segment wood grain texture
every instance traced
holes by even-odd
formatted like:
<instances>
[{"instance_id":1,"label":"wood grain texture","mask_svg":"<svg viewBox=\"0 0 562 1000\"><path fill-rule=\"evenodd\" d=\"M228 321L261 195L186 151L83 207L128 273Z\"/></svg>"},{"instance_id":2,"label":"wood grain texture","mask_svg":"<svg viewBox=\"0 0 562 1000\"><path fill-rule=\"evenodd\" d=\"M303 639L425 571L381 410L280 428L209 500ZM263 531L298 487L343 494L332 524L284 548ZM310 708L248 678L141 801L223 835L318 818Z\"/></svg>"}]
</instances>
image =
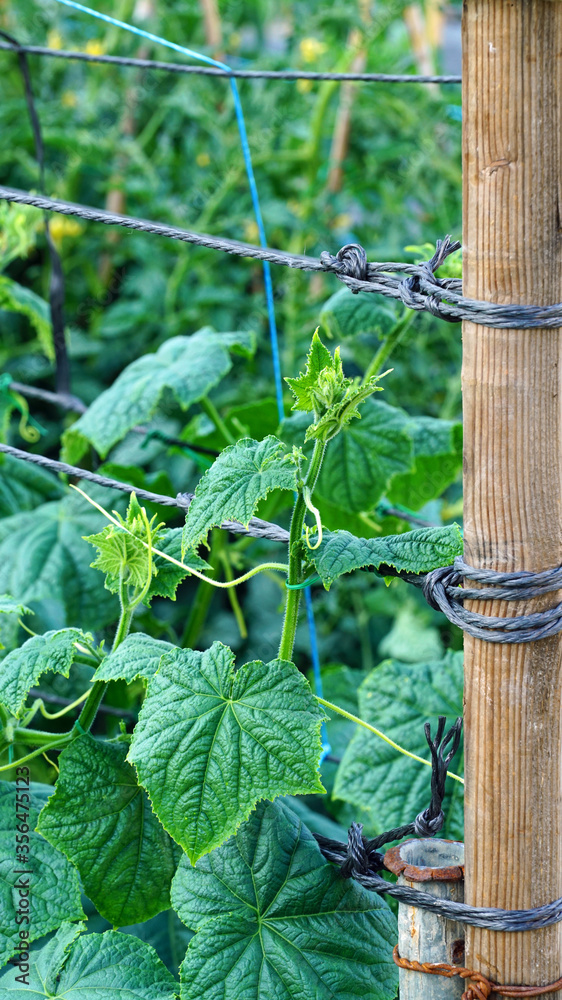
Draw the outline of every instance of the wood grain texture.
<instances>
[{"instance_id":1,"label":"wood grain texture","mask_svg":"<svg viewBox=\"0 0 562 1000\"><path fill-rule=\"evenodd\" d=\"M561 194L562 4L544 0L465 0L463 15L463 290L467 296L499 302L550 304L562 301ZM513 909L540 905L562 895L562 845L561 638L510 646L488 644L465 636L466 816L466 902ZM492 330L466 322L463 326L465 557L472 565L502 570L539 570L562 563L561 484L560 331ZM509 934L467 928L467 965L502 983L547 984L562 974L562 929L559 925L536 932ZM540 602L466 605L487 614L514 614L556 603L562 596L554 593Z\"/></svg>"}]
</instances>

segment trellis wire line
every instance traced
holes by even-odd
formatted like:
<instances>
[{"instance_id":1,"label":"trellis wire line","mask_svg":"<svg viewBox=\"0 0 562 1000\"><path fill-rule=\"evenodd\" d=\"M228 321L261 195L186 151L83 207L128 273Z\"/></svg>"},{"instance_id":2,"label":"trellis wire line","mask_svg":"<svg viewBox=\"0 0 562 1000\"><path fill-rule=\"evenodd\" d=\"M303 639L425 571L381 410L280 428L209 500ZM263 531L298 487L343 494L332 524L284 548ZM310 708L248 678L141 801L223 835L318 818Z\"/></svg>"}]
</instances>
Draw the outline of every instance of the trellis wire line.
<instances>
[{"instance_id":1,"label":"trellis wire line","mask_svg":"<svg viewBox=\"0 0 562 1000\"><path fill-rule=\"evenodd\" d=\"M0 453L4 453L14 458L29 462L49 470L91 482L101 486L136 495L139 499L165 506L176 507L185 512L189 507L194 494L188 493L179 493L176 498L150 492L108 477L39 455L22 451L16 448L0 443ZM253 517L247 527L236 521L224 521L221 528L235 534L285 543L289 541L289 532L278 525Z\"/></svg>"},{"instance_id":2,"label":"trellis wire line","mask_svg":"<svg viewBox=\"0 0 562 1000\"><path fill-rule=\"evenodd\" d=\"M81 414L85 413L88 408L84 402L74 395L70 393L58 393L28 385L12 380L9 384L8 388L27 397L40 400L55 405L57 405L71 412Z\"/></svg>"},{"instance_id":3,"label":"trellis wire line","mask_svg":"<svg viewBox=\"0 0 562 1000\"><path fill-rule=\"evenodd\" d=\"M60 4L89 15L186 56L230 74L230 67L224 63L148 31L92 9L73 0L55 0ZM267 242L258 191L254 173L244 115L236 80L231 77L230 84L243 157L253 208L258 230L260 244L266 248ZM281 385L281 371L271 274L268 260L263 260L263 268L264 284L274 371L278 377L275 382ZM282 396L277 395L277 403L280 414L282 409Z\"/></svg>"},{"instance_id":4,"label":"trellis wire line","mask_svg":"<svg viewBox=\"0 0 562 1000\"><path fill-rule=\"evenodd\" d=\"M58 406L82 415L88 408L80 398L72 394L56 393L12 380L9 384L9 388L29 398L36 399ZM216 458L220 453L214 449L177 438L159 431L155 431L140 425L132 428L130 432L149 437L152 433L170 447L187 448L193 451ZM407 513L392 507L385 507L384 514L398 518L410 523L416 523L421 526L436 527L434 523L419 518L412 512ZM276 538L271 538L275 541L282 539ZM285 531L280 527L278 531ZM263 534L258 537L267 537ZM270 522L262 522L266 524Z\"/></svg>"},{"instance_id":5,"label":"trellis wire line","mask_svg":"<svg viewBox=\"0 0 562 1000\"><path fill-rule=\"evenodd\" d=\"M440 899L428 893L390 883L377 873L384 868L384 856L377 850L386 844L413 834L423 837L431 837L441 829L444 821L442 806L445 790L447 767L459 746L462 720L458 719L444 736L445 718L440 716L436 736L432 740L429 723L425 723L424 731L432 756L431 805L419 814L413 822L387 831L372 839L363 837L361 824L353 822L349 829L347 845L314 833L323 856L340 867L344 876L353 879L369 890L381 894L385 893L405 904L431 911L449 919L474 926L500 931L523 931L536 930L562 921L562 898L528 910L506 910L488 907L472 907L467 904Z\"/></svg>"},{"instance_id":6,"label":"trellis wire line","mask_svg":"<svg viewBox=\"0 0 562 1000\"><path fill-rule=\"evenodd\" d=\"M293 81L301 80L370 83L374 82L406 84L458 84L462 82L460 75L426 75L406 74L322 72L298 70L251 70L205 66L195 66L151 60L55 49L41 46L23 45L17 47L22 51L32 55L43 56L94 63L110 64L150 70L160 70L174 73L202 75L222 78L265 79ZM9 50L14 47L0 41L0 49Z\"/></svg>"},{"instance_id":7,"label":"trellis wire line","mask_svg":"<svg viewBox=\"0 0 562 1000\"><path fill-rule=\"evenodd\" d=\"M463 297L461 293L462 283L460 279L438 279L433 273L449 254L460 248L460 244L451 241L449 237L437 241L436 252L431 261L419 264L396 262L367 262L364 248L354 244L343 246L335 256L324 251L319 258L290 253L272 248L266 248L226 238L197 233L167 225L47 197L0 185L0 199L50 210L61 214L157 235L242 257L264 261L308 272L332 273L353 292L371 292L402 301L407 307L417 311L426 310L450 323L465 320L491 328L508 329L554 328L562 326L562 303L546 306L498 304ZM399 273L407 275L405 279L398 278Z\"/></svg>"}]
</instances>

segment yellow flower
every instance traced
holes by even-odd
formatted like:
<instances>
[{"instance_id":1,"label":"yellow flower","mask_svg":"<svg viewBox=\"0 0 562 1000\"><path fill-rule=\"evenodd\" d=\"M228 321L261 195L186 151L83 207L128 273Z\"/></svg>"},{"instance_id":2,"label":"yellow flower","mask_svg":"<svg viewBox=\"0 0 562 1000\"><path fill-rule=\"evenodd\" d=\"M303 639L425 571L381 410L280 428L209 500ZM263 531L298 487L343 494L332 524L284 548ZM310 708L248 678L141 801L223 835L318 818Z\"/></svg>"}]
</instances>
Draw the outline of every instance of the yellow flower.
<instances>
[{"instance_id":1,"label":"yellow flower","mask_svg":"<svg viewBox=\"0 0 562 1000\"><path fill-rule=\"evenodd\" d=\"M77 97L75 93L67 90L62 93L61 102L63 107L72 108L77 105Z\"/></svg>"},{"instance_id":2,"label":"yellow flower","mask_svg":"<svg viewBox=\"0 0 562 1000\"><path fill-rule=\"evenodd\" d=\"M91 40L85 45L84 52L93 56L97 55L101 55L105 54L105 49L103 45L99 41L95 40Z\"/></svg>"},{"instance_id":3,"label":"yellow flower","mask_svg":"<svg viewBox=\"0 0 562 1000\"><path fill-rule=\"evenodd\" d=\"M312 63L327 50L327 45L318 39L311 37L302 39L299 45L301 57L305 63Z\"/></svg>"},{"instance_id":4,"label":"yellow flower","mask_svg":"<svg viewBox=\"0 0 562 1000\"><path fill-rule=\"evenodd\" d=\"M206 167L210 165L211 161L210 154L203 152L196 155L196 162L199 167Z\"/></svg>"},{"instance_id":5,"label":"yellow flower","mask_svg":"<svg viewBox=\"0 0 562 1000\"><path fill-rule=\"evenodd\" d=\"M58 216L54 216L50 221L50 229L51 235L55 243L60 245L64 237L69 236L77 236L81 234L83 226L76 220L71 218Z\"/></svg>"},{"instance_id":6,"label":"yellow flower","mask_svg":"<svg viewBox=\"0 0 562 1000\"><path fill-rule=\"evenodd\" d=\"M253 243L257 243L259 238L259 232L257 224L254 220L250 220L245 223L244 230L244 237L247 242Z\"/></svg>"},{"instance_id":7,"label":"yellow flower","mask_svg":"<svg viewBox=\"0 0 562 1000\"><path fill-rule=\"evenodd\" d=\"M313 86L313 81L309 79L300 79L296 81L296 86L298 93L305 94L311 91Z\"/></svg>"},{"instance_id":8,"label":"yellow flower","mask_svg":"<svg viewBox=\"0 0 562 1000\"><path fill-rule=\"evenodd\" d=\"M47 46L52 49L59 50L63 48L63 40L61 35L56 29L52 29L47 36Z\"/></svg>"}]
</instances>

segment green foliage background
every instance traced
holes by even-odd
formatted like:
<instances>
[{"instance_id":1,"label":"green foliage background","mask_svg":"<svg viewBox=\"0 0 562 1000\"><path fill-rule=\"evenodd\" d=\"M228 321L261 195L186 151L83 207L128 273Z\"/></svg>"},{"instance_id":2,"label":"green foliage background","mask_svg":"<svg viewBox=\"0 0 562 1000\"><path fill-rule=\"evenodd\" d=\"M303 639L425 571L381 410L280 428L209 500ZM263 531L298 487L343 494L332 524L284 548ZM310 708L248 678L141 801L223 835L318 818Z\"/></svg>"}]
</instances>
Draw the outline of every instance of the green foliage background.
<instances>
[{"instance_id":1,"label":"green foliage background","mask_svg":"<svg viewBox=\"0 0 562 1000\"><path fill-rule=\"evenodd\" d=\"M72 391L89 405L111 386L128 365L158 350L176 372L181 343L201 328L241 333L229 343L216 336L217 366L197 388L180 391L162 365L162 387L150 383L151 360L144 365L146 391L106 450L84 419L74 432L75 414L30 399L30 413L40 427L39 441L29 443L25 423L0 384L0 424L5 442L58 458L62 450L85 467L106 470L109 475L161 493L193 492L210 460L161 440L160 433L218 451L244 436L261 440L276 432L289 445L302 440L301 414L289 415L279 433L261 266L161 239L55 217L51 227L62 258ZM349 143L340 191L329 190L330 151L341 100L340 84L252 80L239 83L269 245L315 255L351 242L362 243L370 260L416 260L425 254L404 250L461 231L460 88L363 84L354 86ZM46 150L46 189L49 195L252 242L257 238L228 81L29 57ZM384 392L334 445L319 480L317 504L325 527L375 539L408 530L408 523L386 512L400 503L437 526L460 520L460 328L418 313L383 367L394 369L382 382ZM461 636L407 584L360 571L313 590L326 697L356 714L374 696L362 716L420 754L422 723L458 711L462 679ZM94 552L81 537L101 531L106 521L54 476L0 459L0 588L35 612L22 620L37 633L75 626L110 644L120 608L91 564ZM381 0L368 10L343 2L220 0L223 50L235 65L345 71L353 65L359 33L368 71L418 72L404 18L405 0ZM136 612L131 632L203 651L215 640L230 646L240 664L276 658L284 588L280 575L265 574L227 593L190 578L179 585L174 603L159 595ZM337 344L348 377L363 376L403 315L397 304L372 295L352 296L332 277L273 269L283 374L295 377L302 368L315 326L332 353ZM0 210L0 371L25 384L54 389L54 366L44 303L48 297L49 265L41 216L35 210ZM408 817L428 803L428 781L411 784L413 762L381 753L341 717L326 726L334 758L321 766L327 795L292 800L307 824L339 830L358 818L373 835L398 821L401 787L408 788ZM165 59L171 54L56 4L19 0L3 9L0 26L25 43ZM37 190L38 171L16 58L2 51L0 183ZM230 537L215 527L203 554L219 579L230 579L261 560L286 558L281 545ZM207 53L201 10L196 0L155 3L144 27ZM115 737L121 716L130 730L145 696L142 669L134 681L112 680L93 730L95 736ZM169 910L131 932L152 943L175 974L190 935ZM92 669L76 661L69 672L33 676L44 693L73 700L86 689ZM289 489L266 496L257 513L288 527L292 497ZM16 615L0 616L4 657L26 638ZM385 814L385 798L364 783L371 758L392 788L392 815ZM293 659L303 674L310 671L309 636L301 613ZM97 8L127 21L141 16L139 2L98 0ZM173 553L179 557L181 512L148 504L148 513L176 531ZM92 488L87 491L108 509L126 510L123 496ZM35 781L54 784L56 769L40 756L32 763ZM455 789L446 835L460 835L463 811ZM110 926L85 903L91 930ZM408 698L423 675L425 700ZM403 699L393 707L388 692L401 683ZM64 719L43 724L54 732L66 730ZM128 432L139 421L155 436ZM178 580L170 578L161 594L173 594Z\"/></svg>"}]
</instances>

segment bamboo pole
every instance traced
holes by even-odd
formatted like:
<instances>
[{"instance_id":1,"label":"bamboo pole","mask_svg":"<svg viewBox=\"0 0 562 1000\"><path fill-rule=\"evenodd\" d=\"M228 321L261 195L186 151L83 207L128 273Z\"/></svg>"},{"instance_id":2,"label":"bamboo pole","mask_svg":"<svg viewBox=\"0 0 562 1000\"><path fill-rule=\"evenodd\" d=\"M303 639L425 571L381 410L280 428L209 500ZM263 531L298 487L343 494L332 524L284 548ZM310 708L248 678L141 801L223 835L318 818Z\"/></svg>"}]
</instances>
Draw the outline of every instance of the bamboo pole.
<instances>
[{"instance_id":1,"label":"bamboo pole","mask_svg":"<svg viewBox=\"0 0 562 1000\"><path fill-rule=\"evenodd\" d=\"M561 231L559 196L561 185L562 3L549 0L465 0L463 22L463 282L465 295L497 302L551 304L562 300ZM514 909L541 905L562 895L561 804L561 638L520 645L494 645L465 637L466 805L466 900L469 904ZM540 570L562 563L560 502L561 490L560 330L493 330L466 322L463 326L463 382L465 441L465 558L472 565L500 570ZM562 974L562 926L558 925L538 931L513 934L467 928L466 965L501 983L544 985ZM484 614L516 614L558 602L560 593L526 605L466 603Z\"/></svg>"}]
</instances>

